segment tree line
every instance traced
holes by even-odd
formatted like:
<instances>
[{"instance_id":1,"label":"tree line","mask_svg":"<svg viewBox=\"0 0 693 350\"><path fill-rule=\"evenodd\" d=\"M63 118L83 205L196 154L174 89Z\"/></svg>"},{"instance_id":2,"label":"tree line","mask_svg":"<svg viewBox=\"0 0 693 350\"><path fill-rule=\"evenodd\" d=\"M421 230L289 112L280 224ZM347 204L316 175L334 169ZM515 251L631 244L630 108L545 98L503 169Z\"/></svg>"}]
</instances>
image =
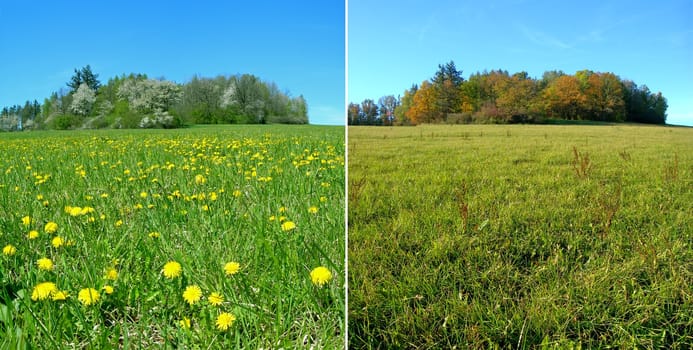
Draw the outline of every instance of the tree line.
<instances>
[{"instance_id":1,"label":"tree line","mask_svg":"<svg viewBox=\"0 0 693 350\"><path fill-rule=\"evenodd\" d=\"M144 74L132 74L113 77L103 86L88 64L75 72L64 88L54 92L41 104L37 101L6 107L0 113L0 128L4 130L100 128L174 128L194 124L212 124L223 123L246 124L282 123L291 124L308 124L307 103L303 96L291 97L288 92L282 92L274 82L266 82L251 74L207 78L195 76L187 83L181 84L163 79L151 79Z\"/></svg>"},{"instance_id":2,"label":"tree line","mask_svg":"<svg viewBox=\"0 0 693 350\"><path fill-rule=\"evenodd\" d=\"M526 71L512 74L502 70L477 72L464 79L461 71L457 70L454 61L438 66L438 70L433 77L404 91L403 96L386 95L376 102L372 99L366 99L360 103L349 103L348 112L348 125L414 125L424 123L542 123L554 120L582 120L612 122L631 122L661 124L666 122L667 100L660 92L652 93L646 85L639 86L632 81L621 78L613 73L582 70L570 75L558 70L546 71L540 79L531 78Z\"/></svg>"}]
</instances>

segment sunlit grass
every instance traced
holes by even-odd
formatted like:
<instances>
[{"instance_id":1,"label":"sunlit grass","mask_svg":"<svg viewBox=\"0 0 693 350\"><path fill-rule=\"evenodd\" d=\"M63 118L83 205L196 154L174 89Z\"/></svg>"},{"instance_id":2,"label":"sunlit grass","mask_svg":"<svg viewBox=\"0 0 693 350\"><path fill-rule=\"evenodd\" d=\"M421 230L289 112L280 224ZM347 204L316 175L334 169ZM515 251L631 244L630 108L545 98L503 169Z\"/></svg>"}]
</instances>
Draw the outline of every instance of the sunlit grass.
<instances>
[{"instance_id":1,"label":"sunlit grass","mask_svg":"<svg viewBox=\"0 0 693 350\"><path fill-rule=\"evenodd\" d=\"M43 132L0 134L0 207L0 247L11 245L0 257L0 348L196 348L248 348L343 347L344 330L344 129L337 127L238 126L197 128L172 131ZM318 286L311 279L311 271L321 265L330 271L332 279Z\"/></svg>"},{"instance_id":2,"label":"sunlit grass","mask_svg":"<svg viewBox=\"0 0 693 350\"><path fill-rule=\"evenodd\" d=\"M693 343L693 129L683 128L620 126L423 126L394 128L349 127L349 336L351 348L538 348L690 348Z\"/></svg>"}]
</instances>

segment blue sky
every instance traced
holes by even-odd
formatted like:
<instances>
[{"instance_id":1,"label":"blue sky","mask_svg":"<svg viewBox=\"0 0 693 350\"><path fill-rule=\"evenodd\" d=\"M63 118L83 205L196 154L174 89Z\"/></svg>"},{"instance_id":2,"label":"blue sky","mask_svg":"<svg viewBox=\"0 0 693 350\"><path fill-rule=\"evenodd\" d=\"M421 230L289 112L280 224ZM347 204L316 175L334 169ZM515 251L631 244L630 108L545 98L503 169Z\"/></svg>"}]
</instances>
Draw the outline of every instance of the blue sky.
<instances>
[{"instance_id":1,"label":"blue sky","mask_svg":"<svg viewBox=\"0 0 693 350\"><path fill-rule=\"evenodd\" d=\"M310 122L314 124L344 124L345 66L345 5L343 1L275 1L265 0L243 1L39 1L4 0L0 4L0 107L36 99L40 102L66 84L75 69L89 64L104 84L111 77L125 73L143 73L154 78L162 77L181 83L188 81L195 74L206 77L250 73L268 81L273 81L283 90L288 90L293 97L303 94L308 103Z\"/></svg>"},{"instance_id":2,"label":"blue sky","mask_svg":"<svg viewBox=\"0 0 693 350\"><path fill-rule=\"evenodd\" d=\"M349 0L348 27L348 101L359 102L366 98L376 99L387 94L400 95L413 84L432 77L440 64L453 60L465 78L477 71L503 69L511 72L527 71L531 76L540 78L544 71L557 69L572 74L581 69L613 73L642 85L647 85L653 92L661 91L669 103L667 123L693 125L693 0L638 1L628 0L575 1L531 0L487 0L483 1L455 0L428 1L424 0Z\"/></svg>"}]
</instances>

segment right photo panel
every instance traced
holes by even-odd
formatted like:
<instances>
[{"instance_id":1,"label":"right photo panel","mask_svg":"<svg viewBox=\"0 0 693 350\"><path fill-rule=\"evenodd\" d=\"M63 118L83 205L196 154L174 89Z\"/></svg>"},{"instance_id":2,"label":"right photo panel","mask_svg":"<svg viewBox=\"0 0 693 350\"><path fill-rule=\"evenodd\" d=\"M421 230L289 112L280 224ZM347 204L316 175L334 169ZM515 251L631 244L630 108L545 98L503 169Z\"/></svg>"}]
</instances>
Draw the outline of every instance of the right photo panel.
<instances>
[{"instance_id":1,"label":"right photo panel","mask_svg":"<svg viewBox=\"0 0 693 350\"><path fill-rule=\"evenodd\" d=\"M693 100L693 5L688 1L635 2L631 1L380 1L348 0L348 348L355 349L573 349L634 348L693 349Z\"/></svg>"}]
</instances>

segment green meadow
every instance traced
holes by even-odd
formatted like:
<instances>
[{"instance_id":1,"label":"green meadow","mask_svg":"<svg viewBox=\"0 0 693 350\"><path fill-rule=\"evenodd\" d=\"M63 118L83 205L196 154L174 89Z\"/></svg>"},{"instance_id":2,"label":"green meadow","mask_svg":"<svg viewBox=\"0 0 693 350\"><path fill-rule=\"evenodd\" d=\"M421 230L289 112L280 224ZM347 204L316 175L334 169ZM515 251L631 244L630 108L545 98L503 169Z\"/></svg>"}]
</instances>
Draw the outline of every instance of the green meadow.
<instances>
[{"instance_id":1,"label":"green meadow","mask_svg":"<svg viewBox=\"0 0 693 350\"><path fill-rule=\"evenodd\" d=\"M611 348L653 348L682 349L693 348L693 128L623 125L601 126L426 125L415 127L350 127L348 131L349 319L349 348L406 348L429 349L447 348L548 349Z\"/></svg>"},{"instance_id":2,"label":"green meadow","mask_svg":"<svg viewBox=\"0 0 693 350\"><path fill-rule=\"evenodd\" d=\"M344 246L344 128L315 126L213 126L174 130L130 130L4 133L0 135L0 299L0 349L117 348L195 348L218 349L243 348L340 348L344 346Z\"/></svg>"}]
</instances>

